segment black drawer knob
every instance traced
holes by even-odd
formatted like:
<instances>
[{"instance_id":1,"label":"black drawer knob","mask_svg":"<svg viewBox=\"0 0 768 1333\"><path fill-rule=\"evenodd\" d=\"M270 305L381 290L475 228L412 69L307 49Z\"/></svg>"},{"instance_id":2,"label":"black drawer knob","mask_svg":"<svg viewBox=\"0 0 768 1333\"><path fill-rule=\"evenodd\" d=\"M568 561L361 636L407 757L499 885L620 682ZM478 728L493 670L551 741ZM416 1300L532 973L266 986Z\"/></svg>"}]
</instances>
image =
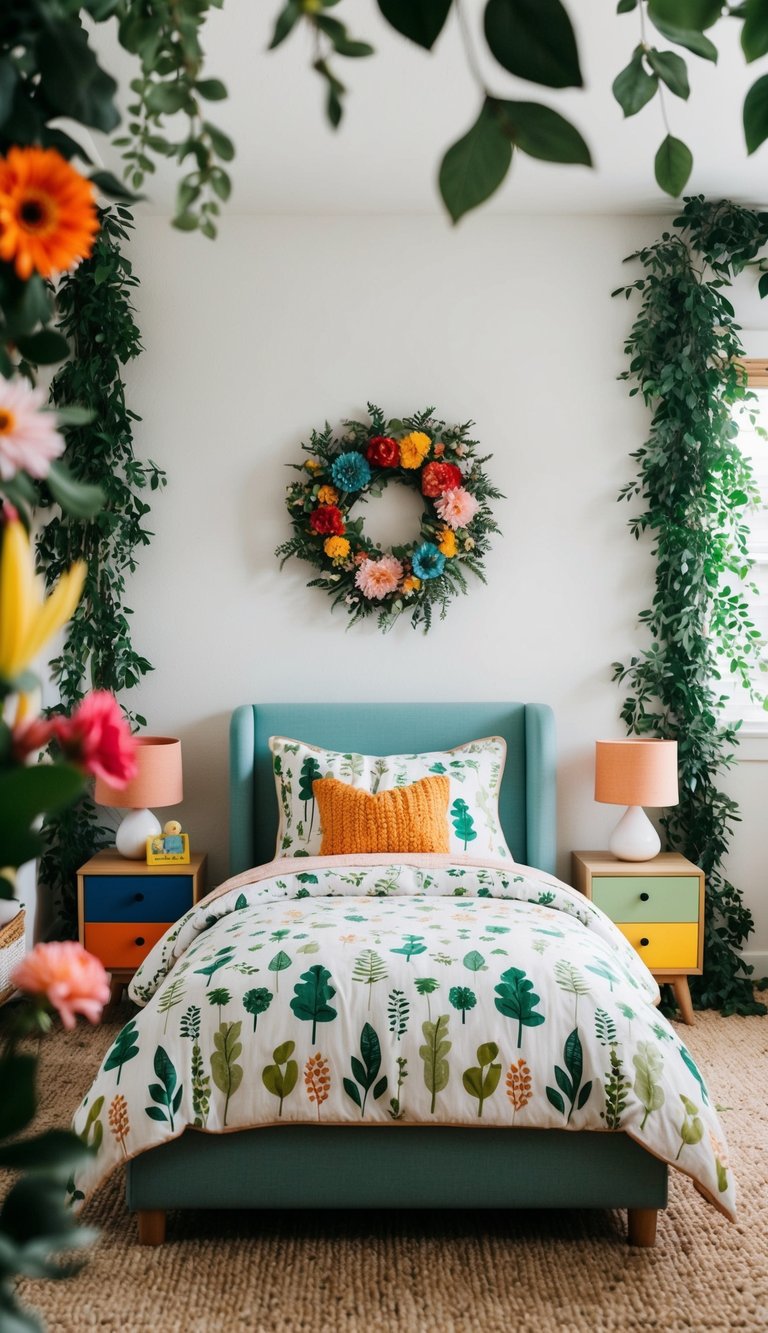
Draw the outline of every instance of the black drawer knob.
<instances>
[{"instance_id":1,"label":"black drawer knob","mask_svg":"<svg viewBox=\"0 0 768 1333\"><path fill-rule=\"evenodd\" d=\"M650 942L648 937L642 937L640 941L640 945L644 947L649 945Z\"/></svg>"},{"instance_id":2,"label":"black drawer knob","mask_svg":"<svg viewBox=\"0 0 768 1333\"><path fill-rule=\"evenodd\" d=\"M139 902L144 901L145 896L143 892L137 892L134 896L134 901Z\"/></svg>"},{"instance_id":3,"label":"black drawer knob","mask_svg":"<svg viewBox=\"0 0 768 1333\"><path fill-rule=\"evenodd\" d=\"M143 946L145 942L144 937L137 937L134 943L138 946ZM644 942L647 943L647 941Z\"/></svg>"},{"instance_id":4,"label":"black drawer knob","mask_svg":"<svg viewBox=\"0 0 768 1333\"><path fill-rule=\"evenodd\" d=\"M643 892L639 894L640 900L644 902L648 901L650 896L648 892ZM137 895L138 898L143 895Z\"/></svg>"}]
</instances>

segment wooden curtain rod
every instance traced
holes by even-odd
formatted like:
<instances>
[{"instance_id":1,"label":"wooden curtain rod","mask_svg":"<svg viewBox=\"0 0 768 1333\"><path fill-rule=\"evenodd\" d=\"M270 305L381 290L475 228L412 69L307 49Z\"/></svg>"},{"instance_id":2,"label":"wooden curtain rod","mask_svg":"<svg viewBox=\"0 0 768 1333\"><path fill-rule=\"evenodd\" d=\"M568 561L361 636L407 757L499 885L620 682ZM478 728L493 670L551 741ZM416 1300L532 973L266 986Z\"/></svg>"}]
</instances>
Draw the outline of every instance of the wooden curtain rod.
<instances>
[{"instance_id":1,"label":"wooden curtain rod","mask_svg":"<svg viewBox=\"0 0 768 1333\"><path fill-rule=\"evenodd\" d=\"M748 383L752 388L768 388L768 359L752 358L743 358L736 363L740 365L747 371Z\"/></svg>"}]
</instances>

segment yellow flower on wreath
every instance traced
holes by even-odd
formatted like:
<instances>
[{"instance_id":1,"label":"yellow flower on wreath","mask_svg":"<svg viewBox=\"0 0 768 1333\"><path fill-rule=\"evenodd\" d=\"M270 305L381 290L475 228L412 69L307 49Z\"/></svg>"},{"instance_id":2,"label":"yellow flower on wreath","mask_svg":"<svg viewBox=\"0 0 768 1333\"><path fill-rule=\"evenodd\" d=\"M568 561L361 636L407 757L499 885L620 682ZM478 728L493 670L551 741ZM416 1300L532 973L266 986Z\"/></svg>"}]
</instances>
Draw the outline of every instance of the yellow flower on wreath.
<instances>
[{"instance_id":1,"label":"yellow flower on wreath","mask_svg":"<svg viewBox=\"0 0 768 1333\"><path fill-rule=\"evenodd\" d=\"M453 558L457 553L457 546L455 533L449 527L443 527L438 534L438 550L447 558Z\"/></svg>"},{"instance_id":2,"label":"yellow flower on wreath","mask_svg":"<svg viewBox=\"0 0 768 1333\"><path fill-rule=\"evenodd\" d=\"M304 464L305 469L311 472L315 472L322 469L322 463L316 459L307 459Z\"/></svg>"},{"instance_id":3,"label":"yellow flower on wreath","mask_svg":"<svg viewBox=\"0 0 768 1333\"><path fill-rule=\"evenodd\" d=\"M418 591L421 586L421 581L416 575L411 575L404 580L402 586L402 592L406 594L413 592Z\"/></svg>"},{"instance_id":4,"label":"yellow flower on wreath","mask_svg":"<svg viewBox=\"0 0 768 1333\"><path fill-rule=\"evenodd\" d=\"M339 493L334 486L325 484L318 489L317 501L322 504L336 504L339 498Z\"/></svg>"},{"instance_id":5,"label":"yellow flower on wreath","mask_svg":"<svg viewBox=\"0 0 768 1333\"><path fill-rule=\"evenodd\" d=\"M401 465L407 469L415 469L420 467L423 460L430 451L431 447L431 440L425 433L414 431L402 438L399 443Z\"/></svg>"},{"instance_id":6,"label":"yellow flower on wreath","mask_svg":"<svg viewBox=\"0 0 768 1333\"><path fill-rule=\"evenodd\" d=\"M324 551L326 555L334 561L334 563L339 563L346 559L350 551L350 544L347 538L340 536L329 536L324 543Z\"/></svg>"}]
</instances>

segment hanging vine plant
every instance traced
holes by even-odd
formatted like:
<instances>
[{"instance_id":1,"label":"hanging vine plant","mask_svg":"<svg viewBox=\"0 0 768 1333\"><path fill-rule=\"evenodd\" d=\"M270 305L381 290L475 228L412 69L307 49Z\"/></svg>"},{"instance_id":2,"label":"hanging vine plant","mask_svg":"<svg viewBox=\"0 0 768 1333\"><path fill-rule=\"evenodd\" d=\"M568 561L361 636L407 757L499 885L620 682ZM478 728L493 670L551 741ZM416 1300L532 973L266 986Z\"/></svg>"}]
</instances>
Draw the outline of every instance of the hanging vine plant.
<instances>
[{"instance_id":1,"label":"hanging vine plant","mask_svg":"<svg viewBox=\"0 0 768 1333\"><path fill-rule=\"evenodd\" d=\"M711 204L699 197L687 200L682 214L657 243L628 257L642 265L645 275L613 294L640 298L640 310L624 347L631 363L623 377L653 412L648 440L633 453L638 477L623 488L620 499L640 499L645 508L629 522L636 539L649 532L655 544L656 576L653 605L639 615L653 642L627 665L614 662L614 678L631 687L621 712L630 733L678 740L681 801L662 818L668 844L704 869L707 883L703 977L691 977L692 996L698 1008L718 1007L725 1014L765 1014L766 1006L754 1000L752 971L739 952L755 925L738 889L727 880L722 867L739 813L737 804L718 786L720 775L734 763L740 723L723 721L725 671L756 697L755 677L766 647L749 611L748 510L760 500L751 466L739 447L735 410L740 407L754 418L751 393L739 360L744 354L727 289L733 277L749 265L760 266L759 254L768 240L768 217L726 202ZM768 287L767 274L760 281L761 296Z\"/></svg>"},{"instance_id":2,"label":"hanging vine plant","mask_svg":"<svg viewBox=\"0 0 768 1333\"><path fill-rule=\"evenodd\" d=\"M122 368L143 350L130 298L139 281L122 249L133 226L131 212L121 205L103 211L92 256L62 280L57 296L61 330L70 342L73 354L53 378L50 399L58 406L76 402L92 412L92 423L66 430L66 461L74 479L99 486L106 497L102 510L90 517L73 512L52 514L38 539L38 554L49 587L77 556L89 566L82 598L69 624L62 649L49 665L60 694L59 712L69 713L90 689L104 689L119 694L136 686L152 666L133 646L130 627L131 609L124 604L127 576L136 570L138 550L149 544L152 535L146 525L150 508L145 495L166 485L165 473L150 460L143 462L134 456L133 427L140 418L127 406ZM45 845L39 871L40 880L53 892L56 935L76 935L76 869L100 847L114 840L110 830L99 825L97 810L90 795L46 820L43 832ZM124 708L130 724L146 725L144 717Z\"/></svg>"}]
</instances>

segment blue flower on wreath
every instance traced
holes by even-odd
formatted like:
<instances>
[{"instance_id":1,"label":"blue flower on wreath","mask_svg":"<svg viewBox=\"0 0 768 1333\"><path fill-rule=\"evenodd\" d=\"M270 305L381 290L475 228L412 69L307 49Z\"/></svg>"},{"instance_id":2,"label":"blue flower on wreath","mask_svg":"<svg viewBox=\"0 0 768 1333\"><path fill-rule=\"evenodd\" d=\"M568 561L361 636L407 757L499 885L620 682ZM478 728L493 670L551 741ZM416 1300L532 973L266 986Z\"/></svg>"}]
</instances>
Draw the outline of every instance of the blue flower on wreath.
<instances>
[{"instance_id":1,"label":"blue flower on wreath","mask_svg":"<svg viewBox=\"0 0 768 1333\"><path fill-rule=\"evenodd\" d=\"M331 468L331 475L334 485L339 489L346 492L352 492L362 490L371 480L371 469L369 464L362 454L355 451L349 451L338 455Z\"/></svg>"},{"instance_id":2,"label":"blue flower on wreath","mask_svg":"<svg viewBox=\"0 0 768 1333\"><path fill-rule=\"evenodd\" d=\"M412 558L412 565L413 573L422 580L430 580L438 577L443 573L445 565L445 557L439 550L437 546L430 542L424 542L415 551Z\"/></svg>"}]
</instances>

